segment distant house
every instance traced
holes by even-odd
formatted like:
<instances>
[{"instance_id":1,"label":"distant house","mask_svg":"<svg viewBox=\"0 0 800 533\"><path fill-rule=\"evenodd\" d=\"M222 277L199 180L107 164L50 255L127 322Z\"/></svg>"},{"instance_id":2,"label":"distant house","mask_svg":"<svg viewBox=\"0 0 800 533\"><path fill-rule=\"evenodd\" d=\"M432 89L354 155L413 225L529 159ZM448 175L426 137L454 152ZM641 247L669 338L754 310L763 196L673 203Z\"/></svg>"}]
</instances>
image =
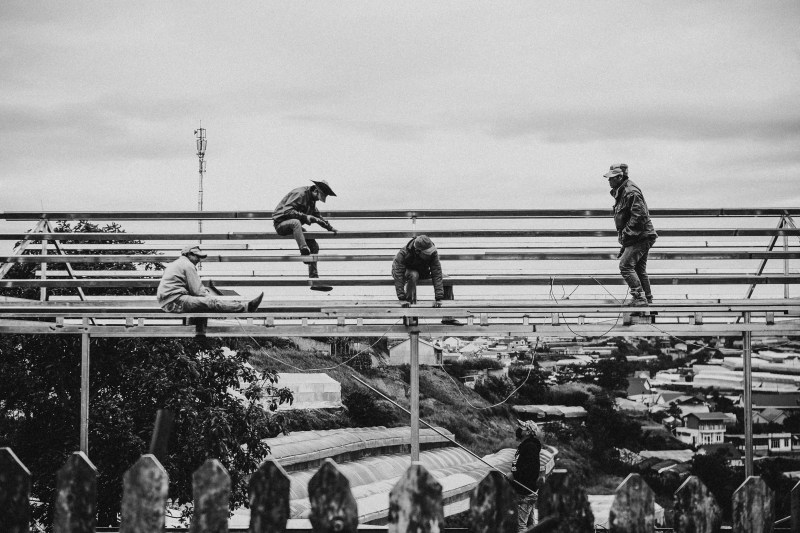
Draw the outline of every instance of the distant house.
<instances>
[{"instance_id":1,"label":"distant house","mask_svg":"<svg viewBox=\"0 0 800 533\"><path fill-rule=\"evenodd\" d=\"M629 378L628 380L627 397L638 395L651 394L652 392L652 388L648 379L646 378Z\"/></svg>"},{"instance_id":2,"label":"distant house","mask_svg":"<svg viewBox=\"0 0 800 533\"><path fill-rule=\"evenodd\" d=\"M792 433L763 433L753 435L753 449L755 452L768 453L786 453L792 451ZM739 450L744 451L745 447L745 435L729 435L724 439L736 446Z\"/></svg>"},{"instance_id":3,"label":"distant house","mask_svg":"<svg viewBox=\"0 0 800 533\"><path fill-rule=\"evenodd\" d=\"M760 411L753 410L753 424L765 424L772 423L782 425L787 417L787 413L783 410L772 408L767 408Z\"/></svg>"},{"instance_id":4,"label":"distant house","mask_svg":"<svg viewBox=\"0 0 800 533\"><path fill-rule=\"evenodd\" d=\"M420 338L418 352L419 360L419 364L426 365L442 364L442 351L437 349L433 343ZM407 339L394 346L389 348L389 358L387 362L388 366L398 366L410 363L410 339Z\"/></svg>"},{"instance_id":5,"label":"distant house","mask_svg":"<svg viewBox=\"0 0 800 533\"><path fill-rule=\"evenodd\" d=\"M730 467L743 467L744 465L742 450L737 449L732 443L724 443L720 444L715 444L703 445L698 448L697 455L720 455L726 460L726 464Z\"/></svg>"},{"instance_id":6,"label":"distant house","mask_svg":"<svg viewBox=\"0 0 800 533\"><path fill-rule=\"evenodd\" d=\"M684 418L685 426L676 429L676 437L683 442L695 446L710 444L720 444L724 442L726 428L725 424L726 418L725 413L690 413Z\"/></svg>"},{"instance_id":7,"label":"distant house","mask_svg":"<svg viewBox=\"0 0 800 533\"><path fill-rule=\"evenodd\" d=\"M577 419L587 417L587 412L583 407L577 406L551 405L540 404L538 405L517 405L512 407L513 411L528 418L553 420L554 419Z\"/></svg>"}]
</instances>

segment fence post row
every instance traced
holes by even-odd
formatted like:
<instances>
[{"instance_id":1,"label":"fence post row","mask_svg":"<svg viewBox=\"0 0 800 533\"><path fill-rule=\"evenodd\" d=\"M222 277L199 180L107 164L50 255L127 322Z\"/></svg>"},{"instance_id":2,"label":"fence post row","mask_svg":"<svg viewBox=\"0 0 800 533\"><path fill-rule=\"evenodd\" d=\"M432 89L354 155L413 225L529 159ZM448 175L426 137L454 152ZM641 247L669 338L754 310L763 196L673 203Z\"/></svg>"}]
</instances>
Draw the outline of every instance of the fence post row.
<instances>
[{"instance_id":1,"label":"fence post row","mask_svg":"<svg viewBox=\"0 0 800 533\"><path fill-rule=\"evenodd\" d=\"M412 463L388 495L388 533L437 533L444 528L443 488L421 463ZM161 533L164 529L168 489L168 474L154 456L146 453L124 474L120 533ZM82 452L74 452L58 472L53 525L56 533L93 533L96 525L97 469ZM348 481L332 459L327 459L309 482L310 519L314 533L356 533L358 524L358 509ZM540 492L538 507L540 522L531 532L586 533L594 531L594 519L585 490L564 470L553 472ZM250 533L285 533L290 507L290 480L283 468L273 460L266 460L252 475L249 483ZM514 491L505 475L493 469L470 492L469 529L471 533L507 533L516 531L517 514ZM227 533L231 482L229 474L217 459L209 459L193 475L194 513L191 522L191 533ZM31 474L10 448L0 448L0 530L11 533L29 532ZM631 474L618 486L609 516L610 531L617 533L649 533L655 531L654 493L638 474ZM710 533L720 531L721 511L713 496L697 477L690 475L674 494L673 527L675 532ZM737 533L767 533L773 530L775 495L761 478L751 475L740 485L733 495L732 532ZM800 486L799 482L791 491L791 515L780 522L790 521L791 531L800 531Z\"/></svg>"}]
</instances>

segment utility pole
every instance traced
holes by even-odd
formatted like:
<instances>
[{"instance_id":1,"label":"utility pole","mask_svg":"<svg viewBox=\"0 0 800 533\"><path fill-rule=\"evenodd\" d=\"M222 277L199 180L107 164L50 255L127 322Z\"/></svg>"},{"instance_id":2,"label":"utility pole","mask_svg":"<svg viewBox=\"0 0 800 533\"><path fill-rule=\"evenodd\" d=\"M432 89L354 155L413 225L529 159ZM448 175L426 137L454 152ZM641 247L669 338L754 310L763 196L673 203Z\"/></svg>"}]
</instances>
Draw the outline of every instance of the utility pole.
<instances>
[{"instance_id":1,"label":"utility pole","mask_svg":"<svg viewBox=\"0 0 800 533\"><path fill-rule=\"evenodd\" d=\"M205 128L202 128L202 121L201 123L201 127L194 132L196 137L197 153L199 160L199 181L198 204L198 211L203 212L203 181L206 168L204 159L207 141L206 140L206 132ZM198 232L202 234L202 220L198 219Z\"/></svg>"}]
</instances>

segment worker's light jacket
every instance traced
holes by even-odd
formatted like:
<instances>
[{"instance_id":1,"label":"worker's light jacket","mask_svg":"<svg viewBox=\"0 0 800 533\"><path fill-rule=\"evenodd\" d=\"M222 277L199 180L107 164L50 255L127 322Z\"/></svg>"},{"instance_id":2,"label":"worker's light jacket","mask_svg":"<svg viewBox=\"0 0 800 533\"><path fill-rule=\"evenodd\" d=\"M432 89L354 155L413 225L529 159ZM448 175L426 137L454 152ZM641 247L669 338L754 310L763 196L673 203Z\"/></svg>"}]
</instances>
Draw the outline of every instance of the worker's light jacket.
<instances>
[{"instance_id":1,"label":"worker's light jacket","mask_svg":"<svg viewBox=\"0 0 800 533\"><path fill-rule=\"evenodd\" d=\"M392 274L398 299L405 300L406 296L405 291L405 278L406 270L413 270L418 271L421 279L431 279L433 285L436 300L444 300L443 276L441 264L439 258L438 251L434 252L428 260L420 256L414 246L414 239L411 239L406 246L398 251L394 259L392 267Z\"/></svg>"},{"instance_id":2,"label":"worker's light jacket","mask_svg":"<svg viewBox=\"0 0 800 533\"><path fill-rule=\"evenodd\" d=\"M163 274L157 290L157 299L160 306L163 306L175 300L182 295L186 295L202 297L208 295L208 289L203 286L195 265L185 256L181 256L166 267Z\"/></svg>"},{"instance_id":3,"label":"worker's light jacket","mask_svg":"<svg viewBox=\"0 0 800 533\"><path fill-rule=\"evenodd\" d=\"M615 204L613 208L615 225L618 232L618 241L623 246L629 246L642 240L650 238L654 239L658 236L651 221L647 205L640 188L628 178L610 193L615 199Z\"/></svg>"},{"instance_id":4,"label":"worker's light jacket","mask_svg":"<svg viewBox=\"0 0 800 533\"><path fill-rule=\"evenodd\" d=\"M321 218L320 214L316 207L316 200L312 197L311 190L313 186L302 186L291 191L282 199L274 210L272 216L273 220L276 225L286 220L293 219L297 219L306 224L310 224L309 215Z\"/></svg>"}]
</instances>

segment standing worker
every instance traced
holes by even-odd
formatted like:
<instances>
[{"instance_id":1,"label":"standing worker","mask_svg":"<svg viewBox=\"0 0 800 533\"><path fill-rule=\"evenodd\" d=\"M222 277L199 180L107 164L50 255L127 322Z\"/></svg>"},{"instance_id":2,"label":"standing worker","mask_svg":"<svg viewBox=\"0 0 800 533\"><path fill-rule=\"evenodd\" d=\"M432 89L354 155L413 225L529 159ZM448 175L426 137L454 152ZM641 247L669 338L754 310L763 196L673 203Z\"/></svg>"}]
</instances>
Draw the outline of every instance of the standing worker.
<instances>
[{"instance_id":1,"label":"standing worker","mask_svg":"<svg viewBox=\"0 0 800 533\"><path fill-rule=\"evenodd\" d=\"M402 248L398 251L393 261L392 274L398 299L403 302L403 306L407 307L411 304L416 304L417 298L417 285L419 280L431 279L434 289L435 301L432 307L437 308L442 306L441 302L444 298L443 273L437 249L430 238L424 234L413 238ZM451 317L443 317L442 323L448 325L462 325L459 321Z\"/></svg>"},{"instance_id":2,"label":"standing worker","mask_svg":"<svg viewBox=\"0 0 800 533\"><path fill-rule=\"evenodd\" d=\"M610 166L610 171L603 176L608 179L612 197L616 198L613 210L615 224L618 234L618 241L621 246L618 256L620 273L629 287L632 298L630 306L646 306L652 303L651 287L646 270L649 251L658 237L651 220L647 206L640 188L628 178L628 165L623 163Z\"/></svg>"},{"instance_id":3,"label":"standing worker","mask_svg":"<svg viewBox=\"0 0 800 533\"><path fill-rule=\"evenodd\" d=\"M316 207L316 201L325 202L327 197L336 195L326 181L310 180L315 184L311 186L302 186L292 190L281 200L275 209L272 216L275 229L278 235L285 236L293 236L297 243L300 253L305 256L319 253L319 247L316 239L306 239L304 234L306 230L301 226L315 223L331 232L337 233L336 229L322 217ZM307 261L309 276L312 280L319 277L316 261ZM312 282L311 290L330 291L333 287Z\"/></svg>"},{"instance_id":4,"label":"standing worker","mask_svg":"<svg viewBox=\"0 0 800 533\"><path fill-rule=\"evenodd\" d=\"M511 468L512 480L512 486L517 494L518 527L516 531L520 533L537 524L536 507L538 500L538 489L544 482L544 477L541 472L540 454L542 447L541 439L542 435L540 426L532 421L519 421L516 431L516 438L521 441L515 453Z\"/></svg>"}]
</instances>

